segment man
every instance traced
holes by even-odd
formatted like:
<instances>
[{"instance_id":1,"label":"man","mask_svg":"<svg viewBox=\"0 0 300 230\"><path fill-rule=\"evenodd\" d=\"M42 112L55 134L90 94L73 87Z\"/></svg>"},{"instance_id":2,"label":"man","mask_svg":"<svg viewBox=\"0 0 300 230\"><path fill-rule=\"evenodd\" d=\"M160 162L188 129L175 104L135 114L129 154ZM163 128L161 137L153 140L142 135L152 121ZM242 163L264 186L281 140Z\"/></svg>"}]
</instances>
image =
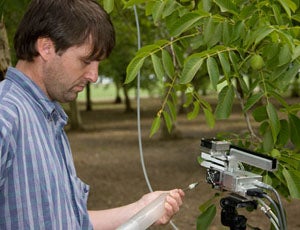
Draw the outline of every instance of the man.
<instances>
[{"instance_id":1,"label":"man","mask_svg":"<svg viewBox=\"0 0 300 230\"><path fill-rule=\"evenodd\" d=\"M78 93L83 90L88 82L95 82L98 77L98 63L108 56L115 44L113 27L108 16L94 0L32 0L16 32L14 44L18 61L15 68L10 67L7 72L5 80L0 83L0 229L61 229L65 230L88 229L115 229L161 194L161 192L155 192L144 195L140 200L125 206L107 210L88 211L86 206L89 190L89 186L83 183L76 175L68 140L63 129L67 121L67 117L58 102L69 102L76 99ZM181 189L170 190L165 203L165 213L155 224L166 224L179 209L184 195Z\"/></svg>"}]
</instances>

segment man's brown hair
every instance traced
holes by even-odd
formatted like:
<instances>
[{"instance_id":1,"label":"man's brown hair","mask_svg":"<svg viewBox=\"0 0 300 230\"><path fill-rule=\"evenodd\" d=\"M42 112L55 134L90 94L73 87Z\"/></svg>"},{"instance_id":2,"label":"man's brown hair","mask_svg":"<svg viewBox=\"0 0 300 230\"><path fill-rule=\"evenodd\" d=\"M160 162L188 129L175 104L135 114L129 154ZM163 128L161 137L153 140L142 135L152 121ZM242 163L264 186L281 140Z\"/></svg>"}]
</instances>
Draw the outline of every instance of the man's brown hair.
<instances>
[{"instance_id":1,"label":"man's brown hair","mask_svg":"<svg viewBox=\"0 0 300 230\"><path fill-rule=\"evenodd\" d=\"M17 58L22 60L33 61L33 58L39 55L35 47L37 39L41 37L48 37L54 42L56 51L58 53L62 53L69 48L73 46L78 46L84 43L87 39L91 39L92 47L90 54L87 58L89 60L98 60L109 55L115 44L115 34L113 26L108 15L98 3L94 0L32 0L17 30L14 40L14 45Z\"/></svg>"}]
</instances>

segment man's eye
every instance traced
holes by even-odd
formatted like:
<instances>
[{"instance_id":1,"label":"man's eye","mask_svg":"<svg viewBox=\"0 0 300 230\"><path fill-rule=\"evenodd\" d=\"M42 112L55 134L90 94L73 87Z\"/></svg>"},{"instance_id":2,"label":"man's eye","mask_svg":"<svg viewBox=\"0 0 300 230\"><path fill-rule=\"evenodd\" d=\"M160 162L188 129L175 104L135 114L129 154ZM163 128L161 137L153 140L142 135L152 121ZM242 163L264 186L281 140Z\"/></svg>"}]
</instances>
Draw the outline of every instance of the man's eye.
<instances>
[{"instance_id":1,"label":"man's eye","mask_svg":"<svg viewBox=\"0 0 300 230\"><path fill-rule=\"evenodd\" d=\"M82 60L83 64L87 65L91 64L91 61L87 60Z\"/></svg>"}]
</instances>

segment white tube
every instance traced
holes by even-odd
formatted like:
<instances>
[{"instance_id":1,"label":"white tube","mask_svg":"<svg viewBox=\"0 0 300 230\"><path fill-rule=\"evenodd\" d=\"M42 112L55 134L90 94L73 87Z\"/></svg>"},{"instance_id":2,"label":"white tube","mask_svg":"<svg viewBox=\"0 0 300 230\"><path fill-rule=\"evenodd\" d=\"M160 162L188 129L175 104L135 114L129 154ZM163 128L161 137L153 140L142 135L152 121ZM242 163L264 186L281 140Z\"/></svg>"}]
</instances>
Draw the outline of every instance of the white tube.
<instances>
[{"instance_id":1,"label":"white tube","mask_svg":"<svg viewBox=\"0 0 300 230\"><path fill-rule=\"evenodd\" d=\"M148 228L150 226L164 214L165 208L164 209L165 199L168 193L163 193L148 205L145 207L132 217L125 223L117 228L117 230L144 230Z\"/></svg>"}]
</instances>

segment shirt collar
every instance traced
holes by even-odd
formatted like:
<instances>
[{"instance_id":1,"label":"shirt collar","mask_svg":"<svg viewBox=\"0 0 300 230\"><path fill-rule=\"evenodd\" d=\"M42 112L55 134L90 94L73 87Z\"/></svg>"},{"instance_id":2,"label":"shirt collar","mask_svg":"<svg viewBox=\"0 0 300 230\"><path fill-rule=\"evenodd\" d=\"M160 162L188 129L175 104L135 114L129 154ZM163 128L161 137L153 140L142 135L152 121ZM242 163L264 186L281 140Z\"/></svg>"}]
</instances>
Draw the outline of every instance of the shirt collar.
<instances>
[{"instance_id":1,"label":"shirt collar","mask_svg":"<svg viewBox=\"0 0 300 230\"><path fill-rule=\"evenodd\" d=\"M48 120L53 119L52 115L54 114L52 113L58 113L62 119L66 122L68 118L66 114L63 109L59 103L55 101L51 101L45 94L37 85L37 84L20 71L18 69L11 67L9 67L6 74L6 80L12 81L13 82L22 88L34 98L45 115Z\"/></svg>"}]
</instances>

